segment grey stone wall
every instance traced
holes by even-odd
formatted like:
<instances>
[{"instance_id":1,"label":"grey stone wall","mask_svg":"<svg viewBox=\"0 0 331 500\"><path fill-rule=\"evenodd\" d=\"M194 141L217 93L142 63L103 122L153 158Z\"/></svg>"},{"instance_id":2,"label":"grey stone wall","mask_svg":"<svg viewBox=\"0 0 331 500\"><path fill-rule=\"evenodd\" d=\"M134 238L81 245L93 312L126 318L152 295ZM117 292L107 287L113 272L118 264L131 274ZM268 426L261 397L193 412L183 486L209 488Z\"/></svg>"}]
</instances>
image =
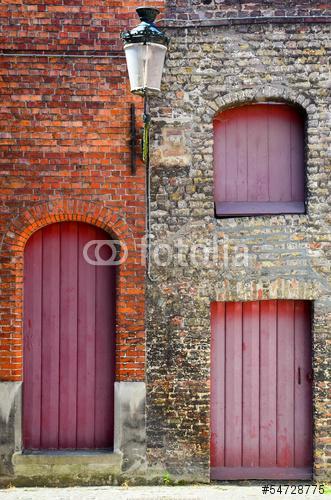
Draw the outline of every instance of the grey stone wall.
<instances>
[{"instance_id":1,"label":"grey stone wall","mask_svg":"<svg viewBox=\"0 0 331 500\"><path fill-rule=\"evenodd\" d=\"M22 398L21 389L22 385L21 382L0 382L0 477L5 476L11 476L13 472L12 460L11 459L14 452L21 449L21 402Z\"/></svg>"},{"instance_id":2,"label":"grey stone wall","mask_svg":"<svg viewBox=\"0 0 331 500\"><path fill-rule=\"evenodd\" d=\"M114 441L114 451L122 454L122 472L127 475L133 476L145 473L146 465L146 452L145 409L146 390L144 382L115 382L115 418Z\"/></svg>"},{"instance_id":3,"label":"grey stone wall","mask_svg":"<svg viewBox=\"0 0 331 500\"><path fill-rule=\"evenodd\" d=\"M59 453L46 450L35 453L24 453L22 446L22 382L0 382L0 487L12 484L19 486L51 485L59 486L105 484L114 484L127 481L146 481L146 437L145 406L146 390L144 382L125 382L115 382L114 407L114 451L107 453L99 450L81 450L77 452L63 450Z\"/></svg>"},{"instance_id":4,"label":"grey stone wall","mask_svg":"<svg viewBox=\"0 0 331 500\"><path fill-rule=\"evenodd\" d=\"M180 21L194 20L192 21L203 20L209 21L232 17L238 17L275 16L318 16L331 14L331 9L327 2L306 0L264 0L260 1L250 0L168 0L166 3L167 7L166 12L168 18Z\"/></svg>"},{"instance_id":5,"label":"grey stone wall","mask_svg":"<svg viewBox=\"0 0 331 500\"><path fill-rule=\"evenodd\" d=\"M330 477L331 470L329 405L330 321L330 165L327 158L330 151L330 78L328 62L328 42L330 38L330 27L325 24L263 24L207 28L174 29L168 32L172 38L164 76L163 93L151 103L153 118L152 183L152 229L155 245L164 244L161 255L152 253L151 273L153 281L148 284L147 324L147 453L150 468L162 468L178 477L209 481L210 341L210 303L215 300L306 299L313 301L314 377L314 479L323 480ZM307 214L215 219L213 199L213 117L222 110L238 104L266 100L280 100L301 106L307 112L307 177L308 197ZM184 1L178 3L177 13L198 14L198 9ZM212 1L210 17L217 17L221 6L237 3ZM211 249L216 245L217 258L213 258L212 249L207 260L196 244L201 244ZM260 2L267 9L268 4L275 13L279 7L276 2ZM186 250L179 252L176 248L184 245ZM293 9L296 2L287 2Z\"/></svg>"}]
</instances>

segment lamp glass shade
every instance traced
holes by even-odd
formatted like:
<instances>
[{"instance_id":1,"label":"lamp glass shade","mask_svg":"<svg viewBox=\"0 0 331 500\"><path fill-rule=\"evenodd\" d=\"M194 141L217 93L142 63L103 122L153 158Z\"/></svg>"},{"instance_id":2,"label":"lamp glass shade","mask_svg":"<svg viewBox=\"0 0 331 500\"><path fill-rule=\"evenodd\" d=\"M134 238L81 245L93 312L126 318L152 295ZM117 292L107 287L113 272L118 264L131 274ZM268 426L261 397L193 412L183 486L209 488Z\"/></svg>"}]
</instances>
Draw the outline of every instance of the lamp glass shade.
<instances>
[{"instance_id":1,"label":"lamp glass shade","mask_svg":"<svg viewBox=\"0 0 331 500\"><path fill-rule=\"evenodd\" d=\"M146 93L157 93L160 91L161 81L167 47L157 43L148 42L146 43L129 43L124 46L131 88L131 92L142 95Z\"/></svg>"}]
</instances>

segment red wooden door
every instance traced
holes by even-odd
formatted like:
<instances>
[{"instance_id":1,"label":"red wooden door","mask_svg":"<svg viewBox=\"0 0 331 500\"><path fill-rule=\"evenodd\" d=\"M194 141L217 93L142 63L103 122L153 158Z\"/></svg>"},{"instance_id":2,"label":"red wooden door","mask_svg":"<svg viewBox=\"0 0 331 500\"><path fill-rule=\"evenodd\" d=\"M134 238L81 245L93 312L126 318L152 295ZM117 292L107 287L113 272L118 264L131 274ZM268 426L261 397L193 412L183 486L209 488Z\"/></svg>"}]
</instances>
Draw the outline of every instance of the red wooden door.
<instances>
[{"instance_id":1,"label":"red wooden door","mask_svg":"<svg viewBox=\"0 0 331 500\"><path fill-rule=\"evenodd\" d=\"M293 106L277 103L246 105L224 111L214 119L214 195L217 214L221 216L288 213L303 213L305 209L305 160L304 156L305 146L305 119Z\"/></svg>"},{"instance_id":2,"label":"red wooden door","mask_svg":"<svg viewBox=\"0 0 331 500\"><path fill-rule=\"evenodd\" d=\"M100 229L84 223L65 222L53 224L39 230L28 240L25 251L24 277L24 350L23 437L25 449L66 449L111 448L113 444L113 396L115 357L115 304L116 272L114 266L95 266L87 263L83 256L83 247L89 240L109 240L109 235Z\"/></svg>"},{"instance_id":3,"label":"red wooden door","mask_svg":"<svg viewBox=\"0 0 331 500\"><path fill-rule=\"evenodd\" d=\"M310 479L312 472L312 410L310 304L306 301L277 300L241 303L213 303L211 307L212 342L211 349L211 478L218 479Z\"/></svg>"}]
</instances>

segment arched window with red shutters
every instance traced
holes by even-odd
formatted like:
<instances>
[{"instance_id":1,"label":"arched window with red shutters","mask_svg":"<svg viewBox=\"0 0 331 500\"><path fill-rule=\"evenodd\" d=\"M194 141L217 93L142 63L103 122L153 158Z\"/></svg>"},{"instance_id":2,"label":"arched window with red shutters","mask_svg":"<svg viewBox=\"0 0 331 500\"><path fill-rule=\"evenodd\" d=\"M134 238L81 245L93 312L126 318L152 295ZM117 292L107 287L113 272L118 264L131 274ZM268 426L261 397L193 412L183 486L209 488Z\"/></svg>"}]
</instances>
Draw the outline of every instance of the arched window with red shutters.
<instances>
[{"instance_id":1,"label":"arched window with red shutters","mask_svg":"<svg viewBox=\"0 0 331 500\"><path fill-rule=\"evenodd\" d=\"M298 213L305 213L305 115L295 107L284 103L256 103L225 110L214 118L214 195L216 216L229 216Z\"/></svg>"}]
</instances>

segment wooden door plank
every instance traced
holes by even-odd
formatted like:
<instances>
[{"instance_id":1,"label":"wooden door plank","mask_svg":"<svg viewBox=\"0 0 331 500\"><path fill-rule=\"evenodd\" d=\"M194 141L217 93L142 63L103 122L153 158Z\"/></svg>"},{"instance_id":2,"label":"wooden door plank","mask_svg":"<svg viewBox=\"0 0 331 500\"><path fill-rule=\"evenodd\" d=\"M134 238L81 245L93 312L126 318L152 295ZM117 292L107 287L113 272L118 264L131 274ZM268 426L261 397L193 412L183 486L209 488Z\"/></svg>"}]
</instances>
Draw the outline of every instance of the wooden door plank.
<instances>
[{"instance_id":1,"label":"wooden door plank","mask_svg":"<svg viewBox=\"0 0 331 500\"><path fill-rule=\"evenodd\" d=\"M226 200L225 176L226 166L226 136L225 132L226 128L226 117L221 117L220 120L215 120L214 125L214 160L215 164L214 173L214 196L216 200Z\"/></svg>"},{"instance_id":2,"label":"wooden door plank","mask_svg":"<svg viewBox=\"0 0 331 500\"><path fill-rule=\"evenodd\" d=\"M60 294L59 271L60 249L60 230L58 224L53 224L43 229L43 255L42 259L43 273L43 281L42 285L43 295L42 326L42 389L41 412L41 447L44 449L54 449L58 448L58 427L59 397L59 360Z\"/></svg>"},{"instance_id":3,"label":"wooden door plank","mask_svg":"<svg viewBox=\"0 0 331 500\"><path fill-rule=\"evenodd\" d=\"M308 302L304 301L296 301L295 306L295 373L296 377L295 384L295 467L302 467L311 466L312 462L312 393L311 370L311 361L312 357L311 346L310 306Z\"/></svg>"},{"instance_id":4,"label":"wooden door plank","mask_svg":"<svg viewBox=\"0 0 331 500\"><path fill-rule=\"evenodd\" d=\"M225 192L226 200L231 201L237 201L238 170L237 138L237 113L233 112L230 120L226 116L225 131L226 150L225 159L225 171L223 181L225 184Z\"/></svg>"},{"instance_id":5,"label":"wooden door plank","mask_svg":"<svg viewBox=\"0 0 331 500\"><path fill-rule=\"evenodd\" d=\"M243 467L259 467L259 428L260 424L259 419L260 397L259 364L259 302L248 302L243 304L243 341L242 345L243 353L243 376L242 380L243 386L243 412L242 453L243 453L242 462Z\"/></svg>"},{"instance_id":6,"label":"wooden door plank","mask_svg":"<svg viewBox=\"0 0 331 500\"><path fill-rule=\"evenodd\" d=\"M264 106L251 106L249 109L249 125L247 129L248 159L248 201L269 201L269 197L268 150L268 113Z\"/></svg>"},{"instance_id":7,"label":"wooden door plank","mask_svg":"<svg viewBox=\"0 0 331 500\"><path fill-rule=\"evenodd\" d=\"M76 448L76 422L77 416L76 412L77 402L77 323L78 274L77 264L78 254L78 225L74 222L61 223L61 257L60 268L61 272L60 279L61 306L60 343L60 396L59 419L59 448Z\"/></svg>"},{"instance_id":8,"label":"wooden door plank","mask_svg":"<svg viewBox=\"0 0 331 500\"><path fill-rule=\"evenodd\" d=\"M231 216L246 214L244 215L259 215L268 214L266 215L276 214L305 213L306 208L304 202L268 202L267 204L264 202L216 202L216 214L220 216L224 215Z\"/></svg>"},{"instance_id":9,"label":"wooden door plank","mask_svg":"<svg viewBox=\"0 0 331 500\"><path fill-rule=\"evenodd\" d=\"M261 301L260 306L260 404L260 467L275 467L277 464L277 437L276 420L277 388L277 355L277 302L273 300L269 301Z\"/></svg>"},{"instance_id":10,"label":"wooden door plank","mask_svg":"<svg viewBox=\"0 0 331 500\"><path fill-rule=\"evenodd\" d=\"M305 147L304 142L305 138L304 125L304 119L299 113L293 113L291 119L290 125L291 129L291 137L290 141L291 149L290 155L291 161L291 201L301 201L305 199Z\"/></svg>"},{"instance_id":11,"label":"wooden door plank","mask_svg":"<svg viewBox=\"0 0 331 500\"><path fill-rule=\"evenodd\" d=\"M236 182L237 184L237 202L246 202L248 199L248 116L248 108L244 107L240 113L238 113L237 120L236 148L237 154L237 171L238 173Z\"/></svg>"},{"instance_id":12,"label":"wooden door plank","mask_svg":"<svg viewBox=\"0 0 331 500\"><path fill-rule=\"evenodd\" d=\"M312 471L311 467L300 468L288 467L238 467L234 468L228 467L214 467L211 472L211 479L222 480L269 480L273 479L278 480L312 480ZM254 495L252 498L256 498ZM278 498L282 498L279 495Z\"/></svg>"},{"instance_id":13,"label":"wooden door plank","mask_svg":"<svg viewBox=\"0 0 331 500\"><path fill-rule=\"evenodd\" d=\"M41 397L41 333L42 325L41 321L42 315L42 231L38 230L26 244L24 263L24 351L23 406L23 442L25 449L40 449L40 444L41 412L40 413Z\"/></svg>"},{"instance_id":14,"label":"wooden door plank","mask_svg":"<svg viewBox=\"0 0 331 500\"><path fill-rule=\"evenodd\" d=\"M114 414L113 387L115 379L115 319L116 312L115 308L116 300L116 266L101 266L96 268L96 283L95 287L96 299L96 309L95 314L96 318L95 335L96 370L95 379L95 448L111 448L113 444L114 420ZM96 239L105 239L105 233L101 230L97 230Z\"/></svg>"},{"instance_id":15,"label":"wooden door plank","mask_svg":"<svg viewBox=\"0 0 331 500\"><path fill-rule=\"evenodd\" d=\"M87 448L93 448L95 444L94 432L95 426L95 284L96 266L90 264L85 261L82 250L85 244L92 240L95 240L96 232L92 226L79 226L78 236L79 240L78 271L78 351L77 355L78 359L77 413L77 447L82 449Z\"/></svg>"},{"instance_id":16,"label":"wooden door plank","mask_svg":"<svg viewBox=\"0 0 331 500\"><path fill-rule=\"evenodd\" d=\"M225 465L231 467L242 466L242 303L228 303L226 307L226 362L225 374L226 380L225 409Z\"/></svg>"},{"instance_id":17,"label":"wooden door plank","mask_svg":"<svg viewBox=\"0 0 331 500\"><path fill-rule=\"evenodd\" d=\"M278 372L277 377L277 465L283 467L294 467L294 301L279 300L278 303L277 356L277 368Z\"/></svg>"},{"instance_id":18,"label":"wooden door plank","mask_svg":"<svg viewBox=\"0 0 331 500\"><path fill-rule=\"evenodd\" d=\"M270 201L291 201L291 186L292 182L291 175L291 114L287 112L286 107L282 106L273 108L273 112L269 116L268 128L269 132L269 183Z\"/></svg>"},{"instance_id":19,"label":"wooden door plank","mask_svg":"<svg viewBox=\"0 0 331 500\"><path fill-rule=\"evenodd\" d=\"M211 330L212 334L211 339L211 462L212 466L225 466L224 458L225 452L225 360L225 303L219 302L215 302L211 304Z\"/></svg>"}]
</instances>

